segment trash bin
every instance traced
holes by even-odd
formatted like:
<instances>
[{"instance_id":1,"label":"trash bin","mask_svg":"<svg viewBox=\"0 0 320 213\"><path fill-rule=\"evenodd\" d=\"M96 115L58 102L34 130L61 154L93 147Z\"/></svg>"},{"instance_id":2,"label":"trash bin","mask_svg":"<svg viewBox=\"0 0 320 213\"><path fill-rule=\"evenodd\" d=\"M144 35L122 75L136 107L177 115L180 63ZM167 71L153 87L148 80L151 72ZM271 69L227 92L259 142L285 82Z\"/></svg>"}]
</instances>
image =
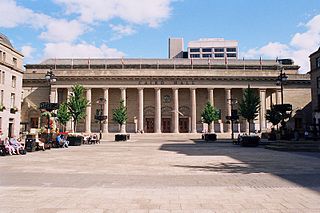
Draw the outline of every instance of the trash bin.
<instances>
[{"instance_id":1,"label":"trash bin","mask_svg":"<svg viewBox=\"0 0 320 213\"><path fill-rule=\"evenodd\" d=\"M36 141L36 139L28 138L25 140L25 148L27 152L32 152L36 151L37 146Z\"/></svg>"}]
</instances>

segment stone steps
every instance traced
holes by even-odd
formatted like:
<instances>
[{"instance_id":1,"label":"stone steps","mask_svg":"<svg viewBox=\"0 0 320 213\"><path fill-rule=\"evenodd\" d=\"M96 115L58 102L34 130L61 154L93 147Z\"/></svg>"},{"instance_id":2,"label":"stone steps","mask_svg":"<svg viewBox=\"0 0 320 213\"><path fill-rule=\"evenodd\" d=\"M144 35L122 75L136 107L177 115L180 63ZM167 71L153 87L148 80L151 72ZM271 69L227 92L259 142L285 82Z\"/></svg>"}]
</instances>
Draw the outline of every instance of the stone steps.
<instances>
[{"instance_id":1,"label":"stone steps","mask_svg":"<svg viewBox=\"0 0 320 213\"><path fill-rule=\"evenodd\" d=\"M301 151L316 152L320 152L320 142L318 141L295 141L280 141L278 142L274 142L269 144L264 147L267 149L269 149L281 151Z\"/></svg>"}]
</instances>

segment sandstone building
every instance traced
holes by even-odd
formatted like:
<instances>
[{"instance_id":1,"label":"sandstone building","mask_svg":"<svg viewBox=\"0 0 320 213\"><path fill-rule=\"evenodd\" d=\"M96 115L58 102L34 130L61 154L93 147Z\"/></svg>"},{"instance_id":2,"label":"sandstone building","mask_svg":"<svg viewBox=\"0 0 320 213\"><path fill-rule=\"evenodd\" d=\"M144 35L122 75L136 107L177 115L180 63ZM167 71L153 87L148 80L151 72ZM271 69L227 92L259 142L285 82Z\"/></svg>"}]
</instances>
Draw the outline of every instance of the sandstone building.
<instances>
[{"instance_id":1,"label":"sandstone building","mask_svg":"<svg viewBox=\"0 0 320 213\"><path fill-rule=\"evenodd\" d=\"M78 83L86 87L86 97L92 103L87 109L87 117L78 125L78 131L93 132L99 132L99 126L94 117L100 108L96 101L100 98L104 98L108 101L104 104L103 114L108 115L108 119L103 125L103 133L119 131L119 126L112 121L112 111L118 106L121 99L125 101L128 111L128 120L126 124L126 131L131 132L142 130L146 133L191 133L207 131L206 127L201 121L201 113L207 101L211 102L215 107L221 110L221 119L214 124L214 132L221 134L231 132L231 127L224 117L231 114L231 110L237 108L237 103L229 101L235 98L238 102L242 99L243 91L249 84L261 98L261 110L258 119L254 121L253 130L266 131L272 126L265 119L266 110L273 104L280 103L280 87L275 84L281 67L289 77L284 88L284 102L293 104L293 114L288 126L292 128L303 128L311 119L309 107L311 102L310 77L306 74L298 74L299 66L293 64L283 65L274 60L243 60L231 59L227 61L216 59L182 59L49 59L37 64L27 64L23 82L24 96L22 120L29 123L28 128L35 127L40 127L40 118L39 103L49 99L53 102L61 103L67 100L73 84ZM235 132L243 132L247 131L248 126L244 120L240 119L239 123L234 124L233 128ZM51 85L46 84L45 75L51 69L57 78L56 84ZM68 129L72 128L69 124Z\"/></svg>"},{"instance_id":2,"label":"sandstone building","mask_svg":"<svg viewBox=\"0 0 320 213\"><path fill-rule=\"evenodd\" d=\"M312 98L312 102L313 118L315 119L313 122L313 124L320 124L320 47L319 49L310 55L310 68L311 82Z\"/></svg>"},{"instance_id":3,"label":"sandstone building","mask_svg":"<svg viewBox=\"0 0 320 213\"><path fill-rule=\"evenodd\" d=\"M2 139L6 137L19 136L20 122L21 103L22 87L23 65L23 55L16 50L12 45L9 40L4 34L0 34L0 129L2 133Z\"/></svg>"}]
</instances>

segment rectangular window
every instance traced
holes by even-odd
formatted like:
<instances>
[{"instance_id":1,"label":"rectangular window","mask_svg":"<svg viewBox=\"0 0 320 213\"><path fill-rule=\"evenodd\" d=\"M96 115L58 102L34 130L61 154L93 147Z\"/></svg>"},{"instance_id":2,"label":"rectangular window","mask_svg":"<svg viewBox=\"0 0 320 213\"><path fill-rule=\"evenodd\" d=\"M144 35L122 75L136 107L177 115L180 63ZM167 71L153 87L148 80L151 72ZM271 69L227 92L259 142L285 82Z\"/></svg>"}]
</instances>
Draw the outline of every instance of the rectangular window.
<instances>
[{"instance_id":1,"label":"rectangular window","mask_svg":"<svg viewBox=\"0 0 320 213\"><path fill-rule=\"evenodd\" d=\"M202 48L202 52L212 52L212 48Z\"/></svg>"},{"instance_id":2,"label":"rectangular window","mask_svg":"<svg viewBox=\"0 0 320 213\"><path fill-rule=\"evenodd\" d=\"M215 50L214 48L215 52L224 52L224 48L215 48Z\"/></svg>"},{"instance_id":3,"label":"rectangular window","mask_svg":"<svg viewBox=\"0 0 320 213\"><path fill-rule=\"evenodd\" d=\"M2 78L1 81L2 79L1 83L4 84L5 80L5 72L3 70L2 74Z\"/></svg>"},{"instance_id":4,"label":"rectangular window","mask_svg":"<svg viewBox=\"0 0 320 213\"><path fill-rule=\"evenodd\" d=\"M15 88L16 86L16 76L12 76L12 87Z\"/></svg>"},{"instance_id":5,"label":"rectangular window","mask_svg":"<svg viewBox=\"0 0 320 213\"><path fill-rule=\"evenodd\" d=\"M217 53L219 54L214 54L215 56L215 58L224 58L224 54L222 53Z\"/></svg>"},{"instance_id":6,"label":"rectangular window","mask_svg":"<svg viewBox=\"0 0 320 213\"><path fill-rule=\"evenodd\" d=\"M0 104L3 105L4 97L4 90L1 90L0 95Z\"/></svg>"},{"instance_id":7,"label":"rectangular window","mask_svg":"<svg viewBox=\"0 0 320 213\"><path fill-rule=\"evenodd\" d=\"M236 52L236 48L227 48L227 52Z\"/></svg>"},{"instance_id":8,"label":"rectangular window","mask_svg":"<svg viewBox=\"0 0 320 213\"><path fill-rule=\"evenodd\" d=\"M200 58L200 54L190 54L190 58Z\"/></svg>"},{"instance_id":9,"label":"rectangular window","mask_svg":"<svg viewBox=\"0 0 320 213\"><path fill-rule=\"evenodd\" d=\"M13 93L11 93L10 105L10 109L11 108L15 107L15 94Z\"/></svg>"},{"instance_id":10,"label":"rectangular window","mask_svg":"<svg viewBox=\"0 0 320 213\"><path fill-rule=\"evenodd\" d=\"M13 57L13 63L14 67L17 67L17 59Z\"/></svg>"},{"instance_id":11,"label":"rectangular window","mask_svg":"<svg viewBox=\"0 0 320 213\"><path fill-rule=\"evenodd\" d=\"M316 58L316 67L319 68L320 68L320 57Z\"/></svg>"},{"instance_id":12,"label":"rectangular window","mask_svg":"<svg viewBox=\"0 0 320 213\"><path fill-rule=\"evenodd\" d=\"M236 53L227 53L227 57L234 57L235 58L236 57Z\"/></svg>"},{"instance_id":13,"label":"rectangular window","mask_svg":"<svg viewBox=\"0 0 320 213\"><path fill-rule=\"evenodd\" d=\"M1 62L3 57L2 56L2 51L0 51L0 60Z\"/></svg>"},{"instance_id":14,"label":"rectangular window","mask_svg":"<svg viewBox=\"0 0 320 213\"><path fill-rule=\"evenodd\" d=\"M6 59L6 54L7 53L3 52L3 57L2 59L5 63Z\"/></svg>"},{"instance_id":15,"label":"rectangular window","mask_svg":"<svg viewBox=\"0 0 320 213\"><path fill-rule=\"evenodd\" d=\"M190 52L200 52L200 48L190 48Z\"/></svg>"},{"instance_id":16,"label":"rectangular window","mask_svg":"<svg viewBox=\"0 0 320 213\"><path fill-rule=\"evenodd\" d=\"M212 54L202 54L202 57L205 58L211 58L212 56Z\"/></svg>"},{"instance_id":17,"label":"rectangular window","mask_svg":"<svg viewBox=\"0 0 320 213\"><path fill-rule=\"evenodd\" d=\"M30 128L38 128L38 118L30 118Z\"/></svg>"}]
</instances>

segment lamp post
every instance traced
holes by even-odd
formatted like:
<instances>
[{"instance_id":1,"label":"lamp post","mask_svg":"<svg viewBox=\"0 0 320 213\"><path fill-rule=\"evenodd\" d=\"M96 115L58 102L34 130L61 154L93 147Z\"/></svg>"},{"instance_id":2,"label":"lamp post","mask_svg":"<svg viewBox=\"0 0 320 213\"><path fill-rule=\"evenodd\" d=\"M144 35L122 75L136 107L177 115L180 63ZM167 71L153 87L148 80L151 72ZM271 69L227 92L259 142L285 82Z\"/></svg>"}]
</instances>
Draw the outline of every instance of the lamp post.
<instances>
[{"instance_id":1,"label":"lamp post","mask_svg":"<svg viewBox=\"0 0 320 213\"><path fill-rule=\"evenodd\" d=\"M282 115L282 119L281 124L283 127L284 123L285 115L286 111L284 107L284 95L283 86L287 80L288 78L289 77L285 74L284 69L281 65L280 69L280 73L278 77L277 78L277 85L280 85L281 97L281 106L280 108L282 109L281 113Z\"/></svg>"},{"instance_id":2,"label":"lamp post","mask_svg":"<svg viewBox=\"0 0 320 213\"><path fill-rule=\"evenodd\" d=\"M56 77L53 73L51 69L48 71L47 72L45 76L45 79L48 83L50 87L49 90L50 93L51 93L51 86L52 84L56 82ZM48 132L47 139L48 141L47 140L48 144L51 140L50 122L50 115L48 112ZM47 108L45 109L49 112L52 112L50 111L55 110L51 107L50 98L51 94L50 94L49 96L49 100L48 104L49 103Z\"/></svg>"},{"instance_id":3,"label":"lamp post","mask_svg":"<svg viewBox=\"0 0 320 213\"><path fill-rule=\"evenodd\" d=\"M231 125L231 138L233 141L234 137L234 131L233 126L234 122L236 122L239 118L238 113L237 115L237 110L234 110L233 108L234 104L238 104L237 99L231 98L232 99L228 99L226 100L230 101L231 109L231 115L227 116L226 117L227 120L230 121Z\"/></svg>"},{"instance_id":4,"label":"lamp post","mask_svg":"<svg viewBox=\"0 0 320 213\"><path fill-rule=\"evenodd\" d=\"M101 141L102 137L102 121L106 120L107 118L107 116L105 115L103 115L104 105L106 101L107 100L103 98L99 98L96 102L100 107L100 113L98 110L95 116L95 119L99 121L99 128L100 126L99 134L99 138Z\"/></svg>"}]
</instances>

